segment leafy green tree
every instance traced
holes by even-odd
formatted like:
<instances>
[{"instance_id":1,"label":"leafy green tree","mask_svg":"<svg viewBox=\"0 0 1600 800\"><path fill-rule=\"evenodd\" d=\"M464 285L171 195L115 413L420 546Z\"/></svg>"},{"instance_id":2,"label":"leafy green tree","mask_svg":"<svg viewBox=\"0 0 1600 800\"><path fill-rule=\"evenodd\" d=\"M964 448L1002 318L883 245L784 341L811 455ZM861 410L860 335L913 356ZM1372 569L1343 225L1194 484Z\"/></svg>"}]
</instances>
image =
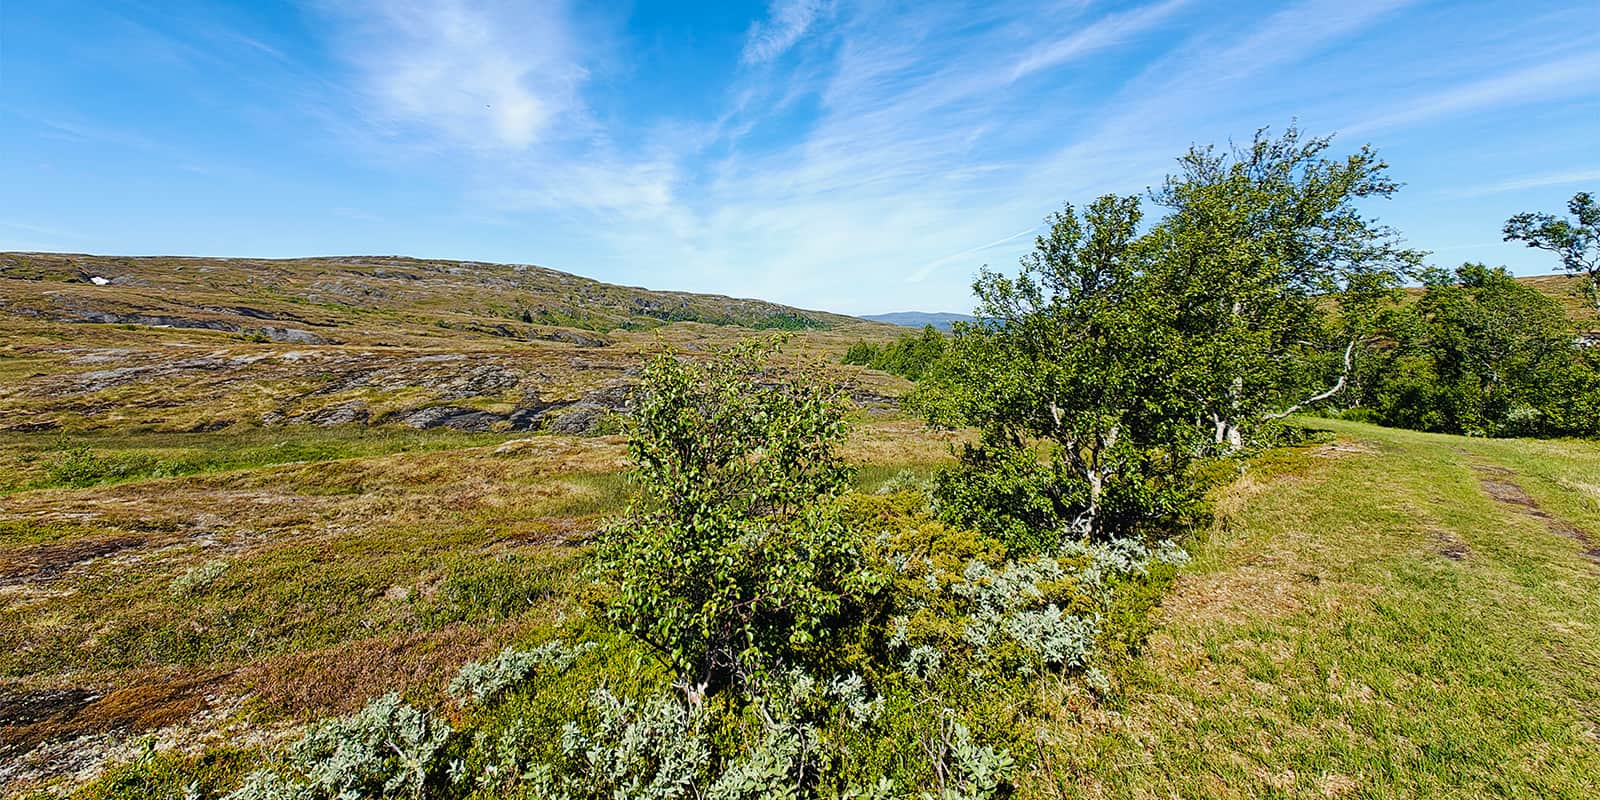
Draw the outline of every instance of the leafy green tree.
<instances>
[{"instance_id":1,"label":"leafy green tree","mask_svg":"<svg viewBox=\"0 0 1600 800\"><path fill-rule=\"evenodd\" d=\"M984 270L975 285L980 323L958 326L950 351L927 375L913 403L935 423L973 425L982 435L937 482L945 516L995 534L1012 547L1047 548L1069 529L1104 539L1180 515L1194 489L1187 476L1190 459L1208 452L1237 450L1264 425L1345 390L1357 367L1357 348L1373 340L1378 311L1402 279L1417 270L1422 254L1402 247L1397 234L1360 214L1355 204L1398 189L1370 147L1342 159L1325 156L1331 142L1290 129L1276 138L1261 130L1247 147L1191 149L1180 161L1180 170L1151 195L1168 213L1142 236L1139 199L1106 195L1079 215L1071 206L1047 219L1049 227L1014 279Z\"/></svg>"},{"instance_id":2,"label":"leafy green tree","mask_svg":"<svg viewBox=\"0 0 1600 800\"><path fill-rule=\"evenodd\" d=\"M1169 334L1172 308L1165 297L1148 292L1142 279L1139 199L1107 195L1093 202L1081 215L1070 205L1046 218L1049 227L1014 278L984 270L973 287L978 298L977 323L958 324L949 353L928 374L913 402L932 422L975 426L982 432L979 443L964 447L958 467L941 475L938 486L946 516L983 529L1020 551L1050 549L1068 529L1105 538L1172 511L1183 465L1191 451L1192 413L1175 384L1179 352Z\"/></svg>"},{"instance_id":3,"label":"leafy green tree","mask_svg":"<svg viewBox=\"0 0 1600 800\"><path fill-rule=\"evenodd\" d=\"M893 342L882 345L860 342L848 349L841 363L864 366L902 376L914 381L919 380L927 369L944 355L947 338L932 325L927 325L918 333L904 335Z\"/></svg>"},{"instance_id":4,"label":"leafy green tree","mask_svg":"<svg viewBox=\"0 0 1600 800\"><path fill-rule=\"evenodd\" d=\"M842 408L828 380L786 378L765 367L779 340L747 343L700 364L662 353L647 366L629 420L631 476L641 495L624 516L603 533L596 555L597 574L606 591L605 612L612 621L646 644L691 692L713 691L756 676L774 662L803 663L862 576L860 553L840 521L836 501L846 489L852 472L837 452L844 433Z\"/></svg>"},{"instance_id":5,"label":"leafy green tree","mask_svg":"<svg viewBox=\"0 0 1600 800\"><path fill-rule=\"evenodd\" d=\"M1385 292L1419 267L1422 253L1402 247L1397 233L1360 214L1357 202L1393 195L1399 185L1387 176L1387 166L1369 146L1343 158L1328 158L1329 138L1305 137L1293 126L1276 138L1260 130L1247 146L1220 151L1212 147L1192 148L1152 198L1169 212L1150 234L1152 289L1177 309L1175 334L1186 344L1190 367L1185 381L1211 428L1215 444L1236 451L1252 428L1279 415L1303 396L1307 368L1328 345L1321 336L1327 329L1323 299L1341 294ZM1353 355L1359 336L1332 346Z\"/></svg>"},{"instance_id":6,"label":"leafy green tree","mask_svg":"<svg viewBox=\"0 0 1600 800\"><path fill-rule=\"evenodd\" d=\"M1454 271L1432 270L1425 274L1426 290L1415 306L1392 311L1382 319L1391 342L1375 375L1368 379L1361 401L1384 423L1419 429L1480 435L1540 435L1583 434L1594 425L1580 411L1594 391L1594 373L1575 344L1572 323L1557 302L1518 282L1505 269L1467 263Z\"/></svg>"},{"instance_id":7,"label":"leafy green tree","mask_svg":"<svg viewBox=\"0 0 1600 800\"><path fill-rule=\"evenodd\" d=\"M1522 241L1529 247L1551 251L1558 255L1562 268L1572 275L1585 275L1588 280L1588 290L1596 311L1600 314L1600 205L1589 192L1579 192L1567 203L1572 219L1560 218L1547 213L1526 213L1515 215L1506 222L1503 231L1505 241Z\"/></svg>"}]
</instances>

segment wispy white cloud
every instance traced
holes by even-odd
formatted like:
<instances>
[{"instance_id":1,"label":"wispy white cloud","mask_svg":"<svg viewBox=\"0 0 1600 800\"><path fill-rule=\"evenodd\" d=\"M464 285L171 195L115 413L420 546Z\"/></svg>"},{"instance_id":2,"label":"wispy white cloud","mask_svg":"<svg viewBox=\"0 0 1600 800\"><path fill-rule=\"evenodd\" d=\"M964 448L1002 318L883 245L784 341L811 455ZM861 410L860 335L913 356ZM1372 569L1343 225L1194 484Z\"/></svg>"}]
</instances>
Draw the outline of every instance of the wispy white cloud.
<instances>
[{"instance_id":1,"label":"wispy white cloud","mask_svg":"<svg viewBox=\"0 0 1600 800\"><path fill-rule=\"evenodd\" d=\"M1356 79L1311 69L1315 60L1411 4L1414 0L1301 0L1264 15L1206 0L1157 0L1107 13L1096 4L1036 0L1014 4L888 6L839 0L777 0L746 33L725 104L705 118L657 120L645 127L591 114L584 101L589 54L560 6L530 12L491 0L407 1L372 11L347 42L374 47L351 56L383 122L424 129L478 158L466 179L471 203L493 215L555 217L582 257L557 265L637 283L759 296L845 311L962 306L971 274L981 261L1006 262L1027 248L1037 226L1017 231L1066 199L1081 201L1105 191L1131 192L1159 179L1185 145L1249 134L1258 124L1284 124L1294 117L1342 118L1373 101L1329 91L1307 95L1284 79L1337 88ZM1588 62L1578 56L1552 77L1531 75L1425 99L1383 124L1401 127L1569 79ZM1099 58L1135 46L1143 50L1134 67L1118 73Z\"/></svg>"},{"instance_id":2,"label":"wispy white cloud","mask_svg":"<svg viewBox=\"0 0 1600 800\"><path fill-rule=\"evenodd\" d=\"M1448 193L1451 197L1472 198L1548 187L1592 183L1600 183L1600 168L1581 168L1575 169L1524 176L1472 187Z\"/></svg>"},{"instance_id":3,"label":"wispy white cloud","mask_svg":"<svg viewBox=\"0 0 1600 800\"><path fill-rule=\"evenodd\" d=\"M333 7L346 23L342 52L358 70L364 98L379 122L401 128L416 126L449 137L457 147L525 150L582 116L581 88L587 75L566 9L561 3L520 3L507 0L353 0Z\"/></svg>"},{"instance_id":4,"label":"wispy white cloud","mask_svg":"<svg viewBox=\"0 0 1600 800\"><path fill-rule=\"evenodd\" d=\"M1167 0L1106 16L1062 38L1039 44L1028 50L1013 67L1011 75L1012 80L1074 60L1134 38L1167 19L1184 6L1188 4L1190 0Z\"/></svg>"},{"instance_id":5,"label":"wispy white cloud","mask_svg":"<svg viewBox=\"0 0 1600 800\"><path fill-rule=\"evenodd\" d=\"M1184 54L1204 65L1203 75L1210 83L1233 81L1256 75L1275 66L1306 61L1340 40L1407 6L1415 5L1419 0L1303 0L1285 6L1267 17L1257 26L1230 40L1216 42L1216 34L1207 37L1199 47Z\"/></svg>"},{"instance_id":6,"label":"wispy white cloud","mask_svg":"<svg viewBox=\"0 0 1600 800\"><path fill-rule=\"evenodd\" d=\"M1360 134L1416 124L1475 111L1530 103L1555 97L1578 95L1593 92L1594 75L1600 74L1600 53L1591 50L1579 55L1538 64L1491 77L1466 83L1438 92L1408 99L1394 105L1387 111L1354 124L1347 131Z\"/></svg>"},{"instance_id":7,"label":"wispy white cloud","mask_svg":"<svg viewBox=\"0 0 1600 800\"><path fill-rule=\"evenodd\" d=\"M990 242L953 253L926 264L910 273L905 280L910 283L918 283L924 281L937 268L946 264L962 260L1011 243L1040 231L1043 227L1042 223Z\"/></svg>"},{"instance_id":8,"label":"wispy white cloud","mask_svg":"<svg viewBox=\"0 0 1600 800\"><path fill-rule=\"evenodd\" d=\"M747 31L740 61L748 65L758 65L777 59L802 39L828 10L830 4L824 0L772 0L767 18L753 23Z\"/></svg>"},{"instance_id":9,"label":"wispy white cloud","mask_svg":"<svg viewBox=\"0 0 1600 800\"><path fill-rule=\"evenodd\" d=\"M341 32L337 45L356 73L358 102L370 125L365 134L452 161L466 197L493 214L538 211L661 218L672 206L679 154L660 151L626 152L614 145L612 132L595 120L583 96L592 61L606 58L562 2L526 3L507 0L354 0L328 7Z\"/></svg>"},{"instance_id":10,"label":"wispy white cloud","mask_svg":"<svg viewBox=\"0 0 1600 800\"><path fill-rule=\"evenodd\" d=\"M1027 247L1036 226L1017 232L1018 222L1037 219L1065 199L1083 199L1103 191L1138 191L1140 176L1157 177L1186 141L1175 140L1197 118L1240 101L1240 84L1349 34L1402 4L1399 0L1338 3L1310 0L1234 33L1227 44L1250 43L1248 50L1185 36L1156 72L1128 74L1122 91L1080 120L1059 112L1083 86L1068 72L1029 92L1014 89L1018 76L1039 75L1150 35L1184 10L1184 0L1168 0L1095 18L1042 5L986 11L926 5L886 20L871 8L843 8L827 47L832 68L815 81L821 108L801 137L789 145L762 151L740 150L711 167L715 179L694 192L703 206L671 237L636 228L611 239L627 261L688 264L706 284L855 311L939 303L929 297L964 296L967 281L980 261L1008 260ZM794 90L795 74L770 77Z\"/></svg>"}]
</instances>

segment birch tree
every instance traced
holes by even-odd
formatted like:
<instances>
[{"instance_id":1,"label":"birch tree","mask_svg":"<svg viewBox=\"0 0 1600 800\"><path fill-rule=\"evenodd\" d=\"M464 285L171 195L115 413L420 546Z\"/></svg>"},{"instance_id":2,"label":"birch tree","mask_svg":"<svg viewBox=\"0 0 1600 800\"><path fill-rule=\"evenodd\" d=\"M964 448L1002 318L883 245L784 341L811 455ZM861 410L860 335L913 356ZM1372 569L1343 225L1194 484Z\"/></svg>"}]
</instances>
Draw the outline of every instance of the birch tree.
<instances>
[{"instance_id":1,"label":"birch tree","mask_svg":"<svg viewBox=\"0 0 1600 800\"><path fill-rule=\"evenodd\" d=\"M1306 363L1319 347L1326 299L1348 290L1383 291L1419 269L1423 253L1403 247L1397 233L1362 214L1358 202L1391 196L1400 186L1387 175L1388 166L1369 146L1341 159L1327 156L1332 139L1304 136L1293 126L1276 138L1261 129L1248 145L1227 148L1195 147L1179 159L1179 170L1151 195L1169 213L1150 235L1150 287L1176 308L1176 333L1185 343L1191 365L1189 390L1216 445L1227 452L1239 450L1251 428L1308 399L1300 391ZM1334 388L1342 388L1360 340L1352 339L1332 345L1352 355Z\"/></svg>"},{"instance_id":2,"label":"birch tree","mask_svg":"<svg viewBox=\"0 0 1600 800\"><path fill-rule=\"evenodd\" d=\"M1047 548L1066 529L1101 538L1125 530L1174 506L1164 491L1176 485L1166 477L1181 471L1189 448L1183 442L1190 427L1187 410L1174 407L1176 370L1167 309L1142 284L1144 254L1138 232L1141 216L1139 198L1105 195L1080 214L1070 205L1046 218L1047 229L1013 278L985 269L975 283L978 323L957 327L948 357L927 376L917 399L932 421L977 426L981 441L964 449L959 467L941 477L939 489L948 513L997 535L1015 549Z\"/></svg>"},{"instance_id":3,"label":"birch tree","mask_svg":"<svg viewBox=\"0 0 1600 800\"><path fill-rule=\"evenodd\" d=\"M1572 219L1559 218L1547 213L1522 213L1509 219L1503 229L1504 241L1521 241L1530 247L1549 251L1557 254L1563 269L1572 275L1584 275L1587 279L1587 289L1596 311L1600 315L1600 206L1589 192L1579 192L1567 203Z\"/></svg>"}]
</instances>

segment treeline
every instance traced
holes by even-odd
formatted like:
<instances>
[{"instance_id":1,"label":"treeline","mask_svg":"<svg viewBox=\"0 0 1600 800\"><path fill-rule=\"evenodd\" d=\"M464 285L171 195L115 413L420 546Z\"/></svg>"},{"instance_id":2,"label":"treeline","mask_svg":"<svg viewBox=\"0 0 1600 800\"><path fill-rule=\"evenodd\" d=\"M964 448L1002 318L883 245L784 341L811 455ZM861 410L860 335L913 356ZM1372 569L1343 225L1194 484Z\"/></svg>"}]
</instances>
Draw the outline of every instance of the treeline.
<instances>
[{"instance_id":1,"label":"treeline","mask_svg":"<svg viewBox=\"0 0 1600 800\"><path fill-rule=\"evenodd\" d=\"M904 335L892 342L881 344L859 342L849 348L842 360L844 364L866 366L870 368L902 376L914 381L919 380L924 372L945 354L946 337L930 324L917 333Z\"/></svg>"},{"instance_id":2,"label":"treeline","mask_svg":"<svg viewBox=\"0 0 1600 800\"><path fill-rule=\"evenodd\" d=\"M1581 330L1558 301L1516 280L1504 269L1468 263L1452 271L1419 267L1421 254L1397 247L1395 233L1365 220L1339 201L1306 196L1344 182L1348 200L1366 180L1365 194L1386 194L1381 166L1363 176L1353 160L1343 173L1291 152L1295 131L1276 142L1257 141L1251 153L1236 152L1227 168L1209 150L1184 159L1191 172L1151 196L1176 211L1142 237L1134 234L1140 219L1139 198L1107 196L1081 213L1069 206L1046 220L1051 227L1014 279L986 272L975 286L986 322L959 324L952 340L929 328L887 344L857 343L843 360L915 379L974 381L972 358L1025 364L1033 380L987 365L989 386L1029 391L1108 404L1100 410L1114 418L1128 398L1105 380L1138 371L1125 358L1143 358L1148 369L1137 388L1147 403L1173 375L1186 377L1157 403L1169 416L1186 414L1212 426L1215 442L1236 450L1254 424L1282 419L1288 412L1325 413L1397 427L1476 436L1600 436L1600 353L1596 332ZM1586 192L1569 202L1570 219L1546 214L1517 214L1504 227L1505 238L1556 253L1564 270L1585 277L1584 288L1600 316L1600 208ZM932 419L954 424L974 419L971 414L939 412L960 394L947 385L926 389L912 398ZM1053 412L1044 424L996 432L1001 438L1041 436L1058 423ZM1068 390L1040 385L1039 375L1075 375ZM1012 498L1016 509L1042 503L1038 491ZM1421 282L1420 298L1400 291L1401 282ZM1273 227L1276 214L1282 222L1307 226L1299 231ZM1005 355L977 354L980 346L1000 347ZM1229 236L1238 236L1241 248L1229 251ZM1331 232L1339 225L1355 226L1341 236ZM1277 170L1276 185L1259 181Z\"/></svg>"},{"instance_id":3,"label":"treeline","mask_svg":"<svg viewBox=\"0 0 1600 800\"><path fill-rule=\"evenodd\" d=\"M1424 291L1417 302L1383 310L1376 320L1375 334L1359 356L1339 412L1343 417L1426 431L1485 436L1600 436L1600 350L1587 341L1558 302L1513 278L1505 269L1467 263L1452 273L1434 269L1424 275Z\"/></svg>"}]
</instances>

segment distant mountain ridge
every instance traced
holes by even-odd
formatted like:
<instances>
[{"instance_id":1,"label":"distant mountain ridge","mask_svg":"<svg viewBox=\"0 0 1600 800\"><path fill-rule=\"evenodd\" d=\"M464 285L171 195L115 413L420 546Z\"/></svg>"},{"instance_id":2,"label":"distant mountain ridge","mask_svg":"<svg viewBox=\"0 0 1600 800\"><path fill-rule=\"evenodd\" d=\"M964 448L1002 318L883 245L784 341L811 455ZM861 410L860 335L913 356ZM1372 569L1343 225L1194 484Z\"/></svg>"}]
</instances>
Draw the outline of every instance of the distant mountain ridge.
<instances>
[{"instance_id":1,"label":"distant mountain ridge","mask_svg":"<svg viewBox=\"0 0 1600 800\"><path fill-rule=\"evenodd\" d=\"M920 328L930 324L940 331L951 332L953 322L972 322L976 319L970 315L951 312L923 312L909 311L870 315L861 315L860 318L871 321L883 322L908 327Z\"/></svg>"}]
</instances>

